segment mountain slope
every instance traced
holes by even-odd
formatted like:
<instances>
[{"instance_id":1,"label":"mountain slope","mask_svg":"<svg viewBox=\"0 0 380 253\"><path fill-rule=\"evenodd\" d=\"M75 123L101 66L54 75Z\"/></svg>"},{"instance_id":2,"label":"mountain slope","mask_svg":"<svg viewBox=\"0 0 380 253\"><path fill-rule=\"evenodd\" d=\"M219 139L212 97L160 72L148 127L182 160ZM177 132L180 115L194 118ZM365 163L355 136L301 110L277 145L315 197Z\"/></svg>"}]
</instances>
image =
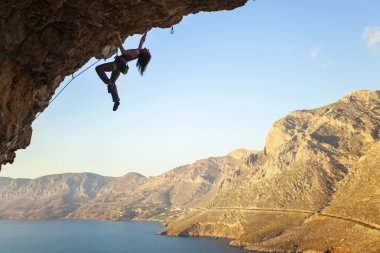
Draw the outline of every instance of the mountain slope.
<instances>
[{"instance_id":1,"label":"mountain slope","mask_svg":"<svg viewBox=\"0 0 380 253\"><path fill-rule=\"evenodd\" d=\"M213 157L197 161L195 163L179 167L158 176L148 178L136 173L129 173L121 177L112 178L86 173L52 175L34 179L20 179L0 178L0 218L13 219L43 219L64 218L113 220L162 218L171 215L181 213L183 209L207 205L208 201L214 196L224 182L234 175L249 156L256 153L251 151L241 149L232 152L228 155L223 157Z\"/></svg>"},{"instance_id":2,"label":"mountain slope","mask_svg":"<svg viewBox=\"0 0 380 253\"><path fill-rule=\"evenodd\" d=\"M242 161L236 154L241 152L252 153L249 151L237 151L234 156L217 157L200 160L192 164L179 167L157 177L145 178L132 188L126 190L121 194L107 194L109 192L102 190L108 187L112 189L109 185L104 187L97 197L70 214L70 218L113 219L125 219L140 218L138 219L157 218L166 213L178 213L183 209L202 205L202 203L207 203L210 196L214 196L220 184L238 168Z\"/></svg>"},{"instance_id":3,"label":"mountain slope","mask_svg":"<svg viewBox=\"0 0 380 253\"><path fill-rule=\"evenodd\" d=\"M66 174L61 174L45 176L33 180L29 179L18 179L0 178L0 218L5 219L47 219L62 218L77 208L84 202L95 197L101 188L109 182L111 178L101 176L89 173L68 173Z\"/></svg>"},{"instance_id":4,"label":"mountain slope","mask_svg":"<svg viewBox=\"0 0 380 253\"><path fill-rule=\"evenodd\" d=\"M238 174L229 181L225 182L220 190L205 208L194 210L188 214L168 222L168 228L164 233L176 235L192 235L223 236L235 239L233 245L243 245L250 249L271 250L276 249L280 251L291 250L295 247L299 249L325 250L329 247L342 244L346 245L354 252L380 252L380 190L378 173L380 173L379 137L380 121L380 91L361 91L352 93L333 104L313 110L296 111L275 123L268 134L264 151L258 155L253 164L247 161L247 166L242 166Z\"/></svg>"}]
</instances>

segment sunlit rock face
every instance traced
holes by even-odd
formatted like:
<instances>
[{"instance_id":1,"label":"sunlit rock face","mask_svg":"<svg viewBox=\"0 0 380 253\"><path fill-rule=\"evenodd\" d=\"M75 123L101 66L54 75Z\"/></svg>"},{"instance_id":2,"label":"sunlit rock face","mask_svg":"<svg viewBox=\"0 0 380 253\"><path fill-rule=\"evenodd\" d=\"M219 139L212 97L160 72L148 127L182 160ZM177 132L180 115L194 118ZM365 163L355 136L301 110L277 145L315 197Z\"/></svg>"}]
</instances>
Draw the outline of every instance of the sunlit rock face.
<instances>
[{"instance_id":1,"label":"sunlit rock face","mask_svg":"<svg viewBox=\"0 0 380 253\"><path fill-rule=\"evenodd\" d=\"M30 143L32 132L31 124L38 112L43 112L56 89L65 77L73 73L99 52L114 39L118 31L124 39L127 35L140 34L147 30L155 27L166 28L180 22L185 15L206 11L230 10L245 5L246 0L184 0L180 1L168 0L134 0L124 1L110 0L106 1L94 0L71 1L67 0L18 0L0 0L0 7L0 118L0 165L14 160L16 150L20 148L26 148Z\"/></svg>"},{"instance_id":2,"label":"sunlit rock face","mask_svg":"<svg viewBox=\"0 0 380 253\"><path fill-rule=\"evenodd\" d=\"M234 239L230 244L261 252L324 252L328 249L332 252L380 252L380 114L380 91L358 91L347 95L335 103L316 109L295 111L274 123L267 136L265 147L263 152L233 151L232 156L241 158L243 162L236 169L219 181L219 187L208 200L190 211L166 223L167 228L163 233L173 235L225 237Z\"/></svg>"}]
</instances>

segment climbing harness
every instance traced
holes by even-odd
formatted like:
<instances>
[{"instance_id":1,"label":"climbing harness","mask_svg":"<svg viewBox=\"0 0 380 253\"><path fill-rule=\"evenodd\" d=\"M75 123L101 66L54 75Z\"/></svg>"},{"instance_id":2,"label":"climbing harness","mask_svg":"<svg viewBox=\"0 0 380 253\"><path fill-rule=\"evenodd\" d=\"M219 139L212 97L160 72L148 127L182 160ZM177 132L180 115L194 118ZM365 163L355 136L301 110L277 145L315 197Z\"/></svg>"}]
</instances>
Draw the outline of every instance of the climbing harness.
<instances>
[{"instance_id":1,"label":"climbing harness","mask_svg":"<svg viewBox=\"0 0 380 253\"><path fill-rule=\"evenodd\" d=\"M113 64L113 69L116 71L120 71L123 75L127 74L129 69L128 62L123 56L119 56L117 54L114 58L115 60Z\"/></svg>"}]
</instances>

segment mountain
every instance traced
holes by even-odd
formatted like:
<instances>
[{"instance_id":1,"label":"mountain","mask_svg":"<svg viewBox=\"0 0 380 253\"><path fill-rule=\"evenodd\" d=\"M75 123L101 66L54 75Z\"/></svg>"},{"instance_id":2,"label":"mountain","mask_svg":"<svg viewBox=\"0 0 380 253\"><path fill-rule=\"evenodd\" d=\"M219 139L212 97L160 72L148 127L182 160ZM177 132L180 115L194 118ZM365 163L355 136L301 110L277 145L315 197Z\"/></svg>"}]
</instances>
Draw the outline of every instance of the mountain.
<instances>
[{"instance_id":1,"label":"mountain","mask_svg":"<svg viewBox=\"0 0 380 253\"><path fill-rule=\"evenodd\" d=\"M148 219L152 218L159 219L180 213L183 209L190 208L206 203L212 198L220 185L225 179L233 175L233 173L243 161L235 154L244 152L238 151L231 155L220 157L216 157L200 160L192 164L179 167L156 177L147 178L136 176L135 183L123 186L119 192L109 192L114 189L114 180L103 188L96 197L70 214L69 218L94 219ZM247 154L251 151L243 151Z\"/></svg>"},{"instance_id":2,"label":"mountain","mask_svg":"<svg viewBox=\"0 0 380 253\"><path fill-rule=\"evenodd\" d=\"M249 157L234 176L222 182L220 187L208 204L167 222L168 228L162 233L174 235L227 237L233 239L232 245L243 246L247 249L266 251L287 251L316 250L322 252L332 246L342 246L353 252L380 252L380 144L379 140L380 120L380 91L359 91L350 94L337 102L318 109L296 111L274 123L267 137L264 150L253 157Z\"/></svg>"},{"instance_id":3,"label":"mountain","mask_svg":"<svg viewBox=\"0 0 380 253\"><path fill-rule=\"evenodd\" d=\"M65 174L61 174L45 176L35 179L20 179L0 178L0 219L52 219L65 217L68 214L79 207L83 203L95 197L101 188L110 182L111 178L89 173L69 173Z\"/></svg>"},{"instance_id":4,"label":"mountain","mask_svg":"<svg viewBox=\"0 0 380 253\"><path fill-rule=\"evenodd\" d=\"M197 161L194 163L176 168L156 177L145 177L137 173L129 173L121 177L110 178L88 173L71 173L45 176L37 179L22 179L0 178L0 218L7 219L47 219L64 218L87 219L116 220L139 219L162 219L179 214L186 209L204 205L213 197L222 183L234 174L242 162L244 163L247 157L256 152L240 149L222 157L213 157Z\"/></svg>"}]
</instances>

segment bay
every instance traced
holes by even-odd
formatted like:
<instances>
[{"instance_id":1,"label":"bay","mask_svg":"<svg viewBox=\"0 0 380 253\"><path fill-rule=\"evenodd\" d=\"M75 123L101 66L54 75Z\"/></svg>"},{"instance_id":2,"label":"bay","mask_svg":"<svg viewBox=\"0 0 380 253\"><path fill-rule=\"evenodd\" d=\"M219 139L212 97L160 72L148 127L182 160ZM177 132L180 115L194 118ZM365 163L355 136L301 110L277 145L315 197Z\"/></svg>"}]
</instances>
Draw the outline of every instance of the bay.
<instances>
[{"instance_id":1,"label":"bay","mask_svg":"<svg viewBox=\"0 0 380 253\"><path fill-rule=\"evenodd\" d=\"M156 233L164 228L157 222L133 221L121 221L117 222L107 221L79 220L46 220L44 221L0 221L0 252L5 253L64 253L68 252L83 253L87 252L96 253L103 253L107 252L114 253L202 253L240 253L244 250L227 246L228 241L223 239L201 238L173 237L157 235Z\"/></svg>"}]
</instances>

